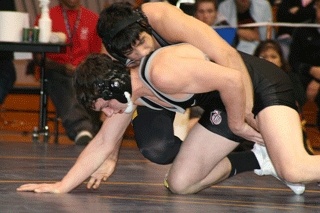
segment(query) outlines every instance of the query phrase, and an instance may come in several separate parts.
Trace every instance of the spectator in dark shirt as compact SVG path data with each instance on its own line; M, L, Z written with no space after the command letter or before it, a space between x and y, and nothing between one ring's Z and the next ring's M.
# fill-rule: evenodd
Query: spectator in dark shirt
M308 1L300 0L282 0L278 7L277 14L277 22L296 23L302 23L307 21L311 22L310 21L314 16L315 12L313 7L314 1L312 0L306 0ZM278 28L277 37L277 39L281 46L283 50L285 59L288 59L289 49L292 38L292 34L295 28L283 26Z
M4 102L7 95L12 88L16 80L16 71L14 66L13 59L14 59L13 52L4 51L0 51L0 107ZM15 4L14 0L0 0L0 11L15 11Z
M320 95L319 91L320 87L320 32L319 28L303 27L296 29L292 37L292 42L290 47L289 62L293 70L300 75L301 80L306 90L307 99L310 101L315 101L317 105L318 109L317 118L317 126L320 130ZM320 0L315 0L314 7L315 12L316 16L310 23L320 24Z

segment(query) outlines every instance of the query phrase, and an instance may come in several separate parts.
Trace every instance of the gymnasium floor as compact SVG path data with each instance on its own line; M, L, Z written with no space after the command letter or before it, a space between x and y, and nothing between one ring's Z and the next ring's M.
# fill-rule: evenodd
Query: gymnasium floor
M260 177L251 172L243 173L193 195L175 195L166 190L162 183L169 166L156 165L144 159L135 145L134 139L128 139L124 141L117 169L108 182L103 183L99 190L87 190L84 183L68 194L39 194L27 192L15 192L16 188L22 184L31 182L36 183L59 181L74 163L83 147L75 146L62 134L59 139L59 144L51 143L32 143L30 134L25 133L19 135L4 131L0 131L0 213L43 213L50 212L55 213L62 212L73 213L92 212L96 213L101 212L107 213L112 212L160 212L177 213L212 212L320 212L320 187L315 184L308 184L303 195L295 195L280 181L270 176ZM320 132L310 124L307 128L310 138L317 147Z
M75 212L79 213L86 212L164 212L176 213L203 212L320 212L320 188L315 184L309 184L304 195L295 195L281 182L272 177L260 177L250 172L241 174L213 187L207 189L197 194L184 196L172 194L165 189L162 183L163 178L169 166L161 166L149 162L142 157L135 146L124 146L121 152L118 167L113 176L97 190L87 190L84 183L68 194L39 194L27 192L16 192L15 190L20 184L29 183L52 182L61 179L73 164L83 148L68 144L38 144L18 142L13 144L3 141L0 144L0 212L17 213L50 212L54 213L61 212Z

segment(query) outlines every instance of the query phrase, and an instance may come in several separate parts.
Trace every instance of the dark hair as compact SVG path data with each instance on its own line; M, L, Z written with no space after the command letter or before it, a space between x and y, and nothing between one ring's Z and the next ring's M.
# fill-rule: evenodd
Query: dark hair
M281 69L282 69L287 72L290 71L290 67L284 56L282 49L280 45L277 41L270 39L266 39L268 40L261 41L255 50L253 55L259 57L261 53L267 50L268 49L272 49L276 51L279 54L282 66L281 65Z
M117 61L112 60L108 55L104 54L93 53L88 56L76 69L74 79L74 84L78 101L86 107L86 108L91 109L94 103L98 98L102 98L105 100L116 99L123 103L128 102L124 95L126 91L130 93L132 92L131 84L131 80L129 70L122 64Z
M101 38L103 43L107 50L111 55L122 63L126 63L127 60L123 53L125 53L132 50L132 46L135 45L136 41L139 39L139 35L143 32L151 33L150 27L146 17L140 9L135 9L131 4L127 3L115 3L101 11L97 25L97 30L98 34Z
M206 2L211 3L215 6L216 12L218 9L218 4L217 0L196 0L195 3L195 10L197 10L199 6L199 4L204 3L208 3Z

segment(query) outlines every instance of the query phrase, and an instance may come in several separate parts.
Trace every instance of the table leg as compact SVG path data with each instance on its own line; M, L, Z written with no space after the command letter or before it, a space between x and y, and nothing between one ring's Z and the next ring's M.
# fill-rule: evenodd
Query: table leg
M39 142L40 136L42 136L44 144L45 143L47 143L49 139L49 129L47 125L47 104L48 100L47 93L47 79L45 69L46 52L42 52L41 55L41 67L40 86L40 106L39 119L39 123L38 127L35 127L32 136L33 142Z

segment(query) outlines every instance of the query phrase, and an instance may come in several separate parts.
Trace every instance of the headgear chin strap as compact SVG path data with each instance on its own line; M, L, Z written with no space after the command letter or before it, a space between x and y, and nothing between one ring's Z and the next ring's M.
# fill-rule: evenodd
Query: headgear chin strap
M126 91L125 93L124 91L124 96L126 97L127 101L127 107L124 112L125 113L129 114L130 113L133 111L133 102L132 102L130 93Z

